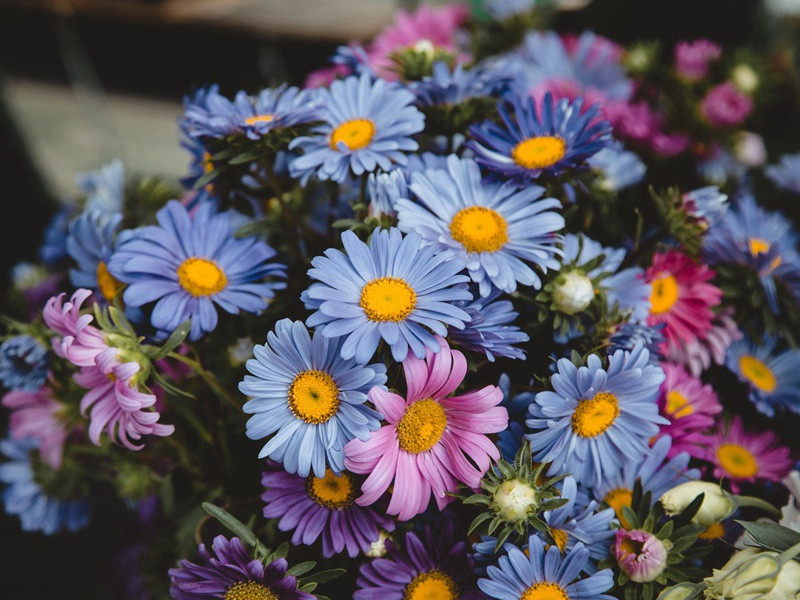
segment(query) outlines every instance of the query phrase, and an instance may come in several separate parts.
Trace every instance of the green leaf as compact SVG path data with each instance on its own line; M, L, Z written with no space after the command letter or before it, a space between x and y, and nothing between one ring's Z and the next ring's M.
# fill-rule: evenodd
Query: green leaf
M268 564L280 558L286 558L290 546L288 542L284 542L274 551L266 558L264 562Z
M308 583L322 584L342 576L346 573L346 570L341 568L335 568L318 572L307 577L301 578L301 584L305 585Z
M248 222L239 227L234 233L234 237L238 239L250 237L263 234L269 231L269 225L266 220L261 219Z
M160 359L166 356L185 340L191 329L191 319L187 319L173 331L162 347L151 357L154 360Z
M795 545L800 543L800 533L774 522L758 522L740 521L736 521L743 526L749 535L759 546L780 552L782 552Z
M254 533L245 525L225 510L209 502L203 502L202 507L207 513L216 519L244 542L250 546L257 546L258 540Z
M472 534L471 533L484 522L493 518L493 513L489 512L483 512L477 516L472 522L466 535Z
M306 561L293 566L286 571L288 575L297 577L306 573L312 570L316 565L316 561Z

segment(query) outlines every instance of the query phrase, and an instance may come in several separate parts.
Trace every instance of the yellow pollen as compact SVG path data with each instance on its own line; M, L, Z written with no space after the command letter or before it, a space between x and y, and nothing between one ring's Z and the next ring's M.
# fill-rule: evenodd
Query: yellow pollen
M519 600L569 600L569 596L563 588L556 583L548 582L539 582L528 588L521 596Z
M708 541L721 538L724 536L725 532L724 526L719 523L714 523L698 536L701 539L708 540Z
M568 540L568 534L564 530L556 529L551 529L550 534L553 539L555 544L562 553L565 552Z
M407 408L404 415L396 426L399 445L402 450L409 453L416 454L427 451L434 447L439 441L444 432L447 425L447 419L445 410L440 403L432 399L424 399L416 402Z
M747 379L753 385L760 390L764 392L770 393L774 391L777 385L777 380L773 372L765 363L751 355L743 355L739 360L739 367L741 375Z
M614 422L620 412L616 396L609 392L600 392L591 399L580 400L572 416L572 427L575 432L582 437L593 438L605 432Z
M417 303L417 296L415 290L411 287L401 278L387 277L382 277L370 281L363 287L359 304L370 320L380 322L390 321L395 322L403 321L414 309Z
M227 285L228 281L225 274L214 261L196 257L186 259L178 268L177 272L179 284L188 292L196 297L213 295L223 290Z
M632 491L626 488L616 488L607 493L604 499L609 506L614 509L617 517L623 527L628 529L628 524L623 515L623 507L626 506L631 507L632 501Z
M107 301L111 302L123 286L123 284L114 277L108 270L106 263L101 260L98 264L96 273L99 290Z
M337 411L340 403L338 387L330 375L318 370L309 370L297 374L290 385L288 392L288 404L291 411L296 417L308 423L319 424L327 422Z
M563 158L566 152L566 146L564 140L558 137L548 136L540 136L530 138L521 142L512 149L511 156L515 163L525 168L532 169L542 169L553 165Z
M403 600L457 600L459 596L459 590L454 580L449 576L438 570L433 570L428 572L417 575L406 587L403 594Z
M214 165L209 152L204 152L203 155L202 162L203 170L205 174L211 173L214 169Z
M738 478L747 478L755 476L759 470L757 462L751 452L745 448L737 444L730 443L721 445L716 452L717 457L721 466L732 476Z
M279 597L268 588L254 581L240 582L235 584L226 591L222 600L279 600Z
M477 206L473 206L461 210L454 216L450 224L450 231L453 239L462 244L468 252L494 252L502 248L508 240L506 220L497 212L488 208Z
M693 405L689 401L684 394L676 390L672 390L667 394L666 401L666 412L674 418L676 419L691 415L694 411Z
M679 289L676 279L671 274L664 274L653 281L651 295L650 299L651 303L651 314L662 314L668 312L677 301L679 296Z
M259 123L269 123L274 120L274 116L269 114L263 115L258 115L246 118L245 123L249 125L255 125Z
M312 475L308 477L306 485L309 496L319 505L332 509L341 509L349 507L353 504L355 496L355 489L351 477L346 473L337 476L328 468L323 478L317 478Z
M749 248L751 255L756 256L763 253L768 253L771 247L771 244L765 240L760 238L749 238Z
M365 147L370 144L375 134L375 127L373 121L366 119L354 119L345 122L336 127L331 134L330 145L332 149L339 150L339 142L343 142L349 150L357 150Z

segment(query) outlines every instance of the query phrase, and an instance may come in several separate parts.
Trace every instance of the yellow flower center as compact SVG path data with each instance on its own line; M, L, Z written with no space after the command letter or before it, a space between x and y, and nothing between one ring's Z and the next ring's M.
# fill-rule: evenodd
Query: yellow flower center
M307 423L318 424L327 422L337 411L340 403L338 387L330 375L324 372L316 370L310 370L299 373L295 376L288 390L288 405L294 415Z
M226 591L222 600L279 600L278 596L266 587L254 581L240 582L235 584Z
M569 596L563 588L556 583L548 582L539 582L528 588L521 596L519 600L569 600Z
M399 445L402 450L409 453L416 454L430 450L440 439L444 432L447 424L447 418L444 408L434 399L424 399L416 402L407 408L403 417L396 426Z
M107 301L111 302L123 286L123 284L114 277L108 270L106 263L100 260L97 267L96 274L98 283L98 287L101 293Z
M666 409L667 413L676 419L691 415L694 411L693 405L689 401L684 394L676 390L672 390L667 394L666 401Z
M725 532L724 526L720 523L715 523L710 526L697 537L708 541L721 538L724 536Z
M751 255L756 256L763 253L768 253L771 247L770 243L763 239L753 237L755 238L749 238L749 248Z
M433 570L428 572L417 575L406 587L403 594L403 600L457 600L459 596L459 590L454 580L449 576L438 570Z
M731 476L738 478L747 478L755 476L759 471L757 463L752 453L745 448L737 444L730 443L721 445L717 450L716 454L720 464Z
M353 504L355 496L355 489L351 477L346 473L337 476L328 468L323 478L309 476L306 483L307 492L312 499L319 505L332 509L341 509L349 507Z
M214 169L214 165L210 153L206 151L203 154L202 163L204 174L211 173Z
M777 380L773 372L765 363L751 355L743 355L739 360L739 367L741 375L744 377L757 388L764 392L770 393L774 391L777 385Z
M401 278L387 277L382 277L370 281L363 287L359 304L370 320L380 322L388 321L399 322L405 319L414 309L417 303L417 296L415 290L411 287Z
M557 547L562 553L565 552L568 540L568 534L564 530L556 529L551 529L550 533Z
M623 515L623 507L627 506L630 507L632 503L632 490L625 488L615 488L606 494L604 500L610 507L614 509L617 517L623 527L627 529L629 525Z
M677 301L679 296L679 289L676 279L671 274L665 274L653 281L651 295L650 299L651 303L651 314L662 314L668 312Z
M274 120L274 116L269 114L263 115L256 115L245 119L245 123L249 125L255 125L259 123L269 123Z
M461 210L454 216L450 224L450 231L453 239L462 244L468 252L494 252L502 248L508 240L506 220L497 212L488 208L477 206L473 206Z
M566 152L566 146L564 140L558 137L550 136L539 136L530 138L521 142L513 148L511 156L515 163L525 168L532 169L539 169L548 167L553 165L563 158Z
M224 289L228 282L226 275L214 261L195 257L186 259L178 268L177 272L179 283L187 292L196 297L213 295Z
M375 127L373 121L366 119L355 119L344 122L334 129L331 135L330 144L332 149L338 150L339 142L343 142L349 150L357 150L365 147L370 144L375 134Z
M604 433L614 422L620 412L616 396L609 392L600 392L591 399L586 399L579 402L572 416L572 428L580 437L592 438Z

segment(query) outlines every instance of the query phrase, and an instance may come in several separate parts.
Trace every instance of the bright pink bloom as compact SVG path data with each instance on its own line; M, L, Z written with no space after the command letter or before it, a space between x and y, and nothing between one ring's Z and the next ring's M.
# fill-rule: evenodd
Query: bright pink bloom
M305 88L317 88L330 85L336 79L345 77L351 74L351 70L345 65L341 64L337 64L333 66L316 70L307 75L304 85Z
M586 111L595 104L602 106L608 102L608 95L604 90L591 86L586 87L576 79L553 77L542 82L530 90L530 95L536 102L538 109L542 109L544 98L547 93L551 94L556 102L565 98L572 102L578 98L583 98L582 113Z
M712 320L712 326L704 338L696 338L688 342L681 342L666 349L665 358L671 362L681 364L696 378L713 364L723 365L727 348L735 341L741 338L742 334L732 316L733 312L732 308L727 308L716 314Z
M705 120L712 125L718 127L731 127L741 124L752 111L754 106L752 100L736 88L732 82L725 82L711 89L700 104L700 111Z
M466 361L462 353L450 349L444 339L438 338L442 348L437 355L429 351L424 362L410 354L403 363L407 387L407 399L378 387L373 387L368 396L388 422L365 441L353 439L345 447L345 467L352 472L369 475L362 485L362 496L355 501L362 506L371 505L379 499L394 481L394 487L387 511L405 521L424 511L433 495L440 510L453 499L446 494L456 490L460 481L475 489L493 460L499 460L499 450L486 434L502 432L507 426L508 416L506 408L498 406L503 397L499 387L491 386L456 397L448 397L461 383L467 371Z
M665 546L654 534L641 530L619 530L616 535L614 549L615 557L622 571L634 582L647 582L652 581L663 573L667 565L668 552Z
M608 103L602 107L603 116L611 122L616 137L642 144L649 145L650 141L660 127L662 118L645 102L641 101L636 103L620 102L614 102Z
M671 424L661 427L659 437L669 435L672 439L672 445L668 454L670 458L683 451L695 456L701 456L705 449L700 446L706 441L704 433L712 427L715 421L715 417L721 413L722 407L713 388L687 373L682 366L668 363L660 363L665 375L665 379L661 387L659 399L659 413L670 420Z
M16 390L5 394L2 399L2 405L10 410L9 425L11 437L18 440L30 437L39 440L39 453L42 460L55 469L60 468L63 456L63 449L67 436L67 432L59 416L61 405L53 399L51 391L46 385L34 393Z
M681 41L676 44L674 54L675 68L679 76L688 81L697 81L707 77L709 65L720 58L722 50L720 46L706 39L699 39L690 42L686 41Z
M713 435L706 438L707 448L706 459L714 465L713 476L718 479L725 479L730 481L733 492L737 493L741 482L756 482L756 480L781 481L787 476L793 464L789 448L777 445L778 439L776 435L769 431L757 434L745 432L740 416L735 416L727 428L722 428Z
M714 316L713 308L719 304L722 296L722 291L709 282L714 276L714 271L677 251L654 254L652 265L646 270L646 280L652 285L651 300L651 313L646 322L650 327L664 322L665 351L682 343L690 343L697 338L705 338L711 329Z
M654 152L660 156L665 157L670 157L681 153L687 150L691 142L691 138L686 134L677 132L668 134L660 131L654 133L651 139L651 146Z

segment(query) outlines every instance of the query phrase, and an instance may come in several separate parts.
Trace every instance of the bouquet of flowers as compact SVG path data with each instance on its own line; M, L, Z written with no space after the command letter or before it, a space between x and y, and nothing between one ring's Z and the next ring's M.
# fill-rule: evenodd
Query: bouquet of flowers
M6 318L0 365L10 425L0 472L5 510L19 517L23 529L51 534L90 526L92 506L113 491L141 523L125 554L127 588L137 598L252 600L369 599L409 600L800 599L800 474L796 469L800 399L800 258L797 231L775 207L800 192L800 156L786 156L767 168L761 118L792 81L764 49L725 49L707 39L623 47L590 31L568 36L544 29L550 8L520 0L492 0L478 13L457 4L403 13L370 43L339 47L330 68L312 74L303 88L285 86L227 97L214 85L189 94L178 128L192 162L182 190L154 178L127 178L119 161L79 178L80 196L57 213L45 234L38 262L16 266L12 296L19 315Z

